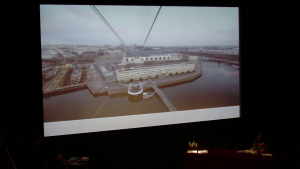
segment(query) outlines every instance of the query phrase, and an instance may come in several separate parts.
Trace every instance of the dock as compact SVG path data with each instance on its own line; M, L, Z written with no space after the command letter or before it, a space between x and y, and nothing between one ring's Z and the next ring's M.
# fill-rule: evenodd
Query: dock
M66 91L67 90L80 88L88 86L87 85L87 83L82 83L80 84L79 84L68 86L56 88L56 91Z
M66 80L66 75L69 70L70 72L70 69L62 69L48 82L47 82L43 88L44 93L52 92L56 90L56 88L62 87L64 84Z
M160 89L155 85L157 84L153 84L152 87L155 91L160 97L164 103L168 108L170 111L177 111L177 110L170 102Z
M87 87L87 83L72 84L68 86L65 86L68 79L67 78L67 74L73 69L69 68L67 69L61 69L51 80L47 82L43 88L43 94L52 94L59 93L67 91L71 91L74 89L79 89Z

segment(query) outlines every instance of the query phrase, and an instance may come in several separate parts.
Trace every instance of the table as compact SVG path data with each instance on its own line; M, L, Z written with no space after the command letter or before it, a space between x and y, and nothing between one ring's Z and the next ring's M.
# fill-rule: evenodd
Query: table
M219 169L224 168L228 168L232 169L235 168L242 169L240 168L247 169L260 169L258 168L267 169L276 168L276 164L274 154L272 154L272 157L264 157L260 155L256 155L243 153L236 154L234 150L230 149L214 148L197 148L200 150L208 150L209 154L197 154L184 152L183 155L183 164L184 169L194 169L198 168L213 169L217 168Z
M66 169L72 169L77 168L75 169L83 168L88 169L88 163L89 159L88 159L84 161L82 160L77 163L68 164L64 165L66 166ZM82 163L82 165L79 165L79 163Z

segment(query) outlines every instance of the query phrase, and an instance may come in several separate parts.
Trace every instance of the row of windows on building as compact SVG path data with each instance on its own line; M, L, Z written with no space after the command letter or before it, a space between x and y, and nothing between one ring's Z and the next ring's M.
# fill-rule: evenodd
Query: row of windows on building
M119 78L130 78L138 76L149 76L149 73L141 73L139 74L130 74L122 75L118 75ZM179 70L176 72L185 72L190 70L188 70L182 71L185 69L181 69L183 70ZM155 74L159 74L157 71ZM168 72L168 74L170 73L172 72Z
M135 72L130 71L132 72L122 72L118 73L118 76L121 77L125 77L139 75L148 75L150 73L159 73L163 71L171 71L175 69L173 68L174 69L170 68L166 68L168 69L154 70L152 70L139 72L135 71ZM176 68L178 71L183 70L190 69L194 69L194 67L192 66L184 66L182 67L176 67Z
M161 66L153 66L149 67L151 66L148 67L136 68L133 70L120 70L118 71L124 73L129 72L133 72L131 71L137 72L142 70L153 71L162 70L160 71L168 69L178 68L182 67L183 68L194 67L194 64L190 63L185 63L187 64L175 64L167 65L163 65L163 67Z
M149 61L156 60L168 60L171 58L169 57L165 57L161 58L163 57L157 57L159 58L155 57L153 60L153 57L150 57L150 60L147 56L147 58L141 58L141 61L145 61L143 60L147 61L151 60ZM126 62L130 61L134 61L136 59L132 58L130 59L126 58ZM180 55L179 57L181 57Z

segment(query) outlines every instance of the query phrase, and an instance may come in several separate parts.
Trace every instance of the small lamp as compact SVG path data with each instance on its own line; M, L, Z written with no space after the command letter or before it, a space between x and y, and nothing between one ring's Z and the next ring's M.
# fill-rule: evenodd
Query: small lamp
M191 144L191 142L187 142L189 143L189 151L188 149L187 153L197 153L198 149L197 151L198 147L198 146L197 142L196 144L194 140Z

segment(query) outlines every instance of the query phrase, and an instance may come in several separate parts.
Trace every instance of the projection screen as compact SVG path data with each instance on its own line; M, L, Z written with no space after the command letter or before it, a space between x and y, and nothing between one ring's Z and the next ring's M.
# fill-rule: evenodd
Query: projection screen
M41 55L43 95L44 136L51 136L125 129L225 119L240 117L239 26L239 9L235 7L196 7L152 6L122 6L78 5L40 5Z

